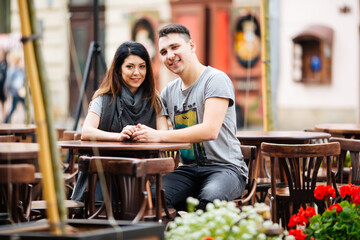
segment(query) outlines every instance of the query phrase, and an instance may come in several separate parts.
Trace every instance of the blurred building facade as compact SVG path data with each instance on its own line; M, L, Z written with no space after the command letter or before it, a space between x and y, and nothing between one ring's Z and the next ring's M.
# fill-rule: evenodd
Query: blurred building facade
M271 0L270 5L271 47L271 75L275 124L275 129L282 130L300 129L324 122L355 122L359 120L360 89L359 78L359 0ZM158 53L156 33L159 27L172 22L182 23L188 26L197 44L198 56L203 63L220 69L227 73L233 81L236 91L236 101L239 119L238 123L240 128L262 128L262 87L260 29L260 0L235 0L99 0L98 37L107 65L109 64L117 47L124 41L135 40L143 43L147 48L153 60L158 89L161 90L170 81L176 77L160 64ZM43 51L50 82L55 119L61 124L71 124L71 120L74 115L79 93L79 87L87 58L90 43L93 39L93 0L35 0L42 40ZM19 17L17 11L17 1L11 0L11 32L20 32ZM87 89L87 97L91 97L98 83L94 82L91 73ZM104 72L99 66L100 80Z

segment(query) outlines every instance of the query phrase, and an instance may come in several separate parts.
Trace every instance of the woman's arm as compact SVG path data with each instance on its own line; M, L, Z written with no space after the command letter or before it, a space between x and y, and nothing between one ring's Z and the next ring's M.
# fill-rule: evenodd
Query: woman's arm
M114 141L123 141L127 139L130 139L130 137L135 130L135 126L127 126L123 129L121 133L111 132L104 131L99 129L98 128L100 122L100 118L98 115L93 112L88 112L87 116L86 116L82 130L81 140L93 140Z

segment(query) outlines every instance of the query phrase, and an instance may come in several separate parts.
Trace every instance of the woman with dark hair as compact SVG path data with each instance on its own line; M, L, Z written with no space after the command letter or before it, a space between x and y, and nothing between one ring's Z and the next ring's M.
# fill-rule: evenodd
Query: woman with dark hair
M151 62L148 52L142 44L133 41L129 41L120 45L115 54L110 67L106 73L105 77L99 88L94 95L82 129L82 140L121 141L131 140L132 135L136 130L136 125L140 123L155 128L161 126L167 126L167 122L160 122L158 116L161 109L161 102L159 97L156 92L152 69ZM72 200L83 201L88 176L80 171L71 198ZM99 202L104 201L99 186L96 190L95 195L95 201Z
M154 128L165 125L159 124L157 116L161 109L161 102L156 92L150 57L144 46L137 42L129 41L120 45L115 54L110 67L106 74L104 79L99 88L95 93L83 126L82 133L82 140L96 140L121 141L130 140L136 129L136 125L140 123Z

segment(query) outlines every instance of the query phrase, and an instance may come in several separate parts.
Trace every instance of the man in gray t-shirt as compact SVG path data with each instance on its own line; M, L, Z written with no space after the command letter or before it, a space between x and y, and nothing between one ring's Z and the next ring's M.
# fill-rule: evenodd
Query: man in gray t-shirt
M192 196L198 198L200 202L198 208L205 209L206 204L216 199L225 200L232 200L242 195L245 187L248 170L241 153L240 144L236 137L236 119L234 101L234 88L231 81L226 74L216 69L202 65L198 60L195 52L196 48L195 43L190 37L190 33L185 26L177 24L171 24L159 30L159 48L162 61L168 69L180 77L170 83L161 93L163 103L162 118L169 117L175 130L155 130L145 126L139 126L137 131L132 135L133 141L158 142L190 142L194 144L191 149L181 150L181 157L182 165L173 172L163 176L163 187L166 193L167 205L178 209L182 208L187 197Z

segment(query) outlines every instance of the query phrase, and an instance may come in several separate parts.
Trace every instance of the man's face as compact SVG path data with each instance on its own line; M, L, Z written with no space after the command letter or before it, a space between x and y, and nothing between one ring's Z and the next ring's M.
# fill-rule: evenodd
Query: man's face
M186 38L180 34L175 33L171 33L159 39L159 45L161 60L166 67L171 71L176 74L181 75L188 65L191 64L190 58L193 56L191 56L195 51L195 46L193 40L186 40Z

